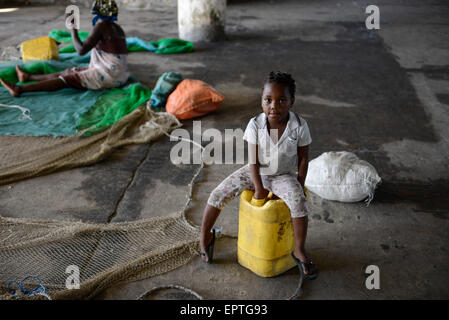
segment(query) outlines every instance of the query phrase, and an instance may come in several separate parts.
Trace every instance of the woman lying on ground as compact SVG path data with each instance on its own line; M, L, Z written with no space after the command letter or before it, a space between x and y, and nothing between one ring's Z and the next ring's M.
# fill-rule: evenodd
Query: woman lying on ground
M83 68L73 67L60 72L49 74L27 74L16 65L17 76L20 82L37 81L36 83L24 85L16 85L0 79L1 84L14 96L17 97L24 92L39 91L53 91L65 88L69 88L98 90L118 87L126 83L129 76L127 68L127 52L126 37L122 28L114 22L117 18L118 10L116 3L112 0L96 0L93 5L92 12L95 16L93 19L94 28L88 38L83 43L79 38L77 29L71 29L72 37L75 48L79 55L84 55L92 50L89 66ZM101 20L97 24L97 20Z

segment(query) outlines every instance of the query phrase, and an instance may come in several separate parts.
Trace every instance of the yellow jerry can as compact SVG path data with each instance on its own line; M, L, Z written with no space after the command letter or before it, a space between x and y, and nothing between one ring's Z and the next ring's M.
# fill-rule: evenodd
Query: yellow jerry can
M239 218L238 247L238 263L258 275L264 277L272 277L280 274L296 266L296 264L291 256L294 249L294 243L293 228L289 209L282 199L270 200L272 194L270 193L265 203L258 203L259 201L252 199L254 191L246 190L242 192L240 199Z
M58 49L56 41L48 36L32 39L21 43L20 47L22 55L22 59L25 61L38 60L58 60Z

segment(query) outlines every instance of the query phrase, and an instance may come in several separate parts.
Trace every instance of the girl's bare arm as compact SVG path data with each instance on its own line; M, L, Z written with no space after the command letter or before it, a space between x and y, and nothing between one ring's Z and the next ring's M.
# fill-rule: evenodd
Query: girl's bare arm
M304 186L307 173L308 169L308 151L309 147L308 146L304 146L302 147L298 147L298 180L304 191Z
M264 188L263 185L261 178L259 169L258 152L258 146L253 144L248 143L249 151L249 158L250 162L249 164L250 168L250 172L251 178L255 187L255 191L254 198L257 199L262 199L266 198L269 192L269 191Z

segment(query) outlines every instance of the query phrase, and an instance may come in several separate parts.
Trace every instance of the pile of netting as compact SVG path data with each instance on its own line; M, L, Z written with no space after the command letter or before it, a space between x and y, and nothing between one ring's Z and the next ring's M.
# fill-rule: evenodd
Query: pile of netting
M92 224L68 221L60 222L39 220L0 218L0 283L0 299L13 299L7 284L13 280L20 280L30 275L38 275L48 294L53 299L86 299L93 298L107 288L119 283L129 282L154 276L170 271L183 265L199 254L199 231L189 224L182 214L165 217L159 217L137 222L102 224ZM66 283L71 273L66 272L68 266L76 266L79 270L80 289L67 289ZM17 298L29 298L24 296Z
M202 167L193 178L190 187L190 194L184 209L171 215L133 222L102 224L92 224L75 221L49 221L0 217L0 299L12 299L8 284L13 280L19 281L30 275L38 275L48 294L53 299L90 299L105 289L116 284L146 278L167 272L185 264L199 253L199 229L191 225L185 218L185 212L191 200L193 184ZM76 136L58 138L50 137L34 137L0 136L0 185L64 169L95 163L110 154L115 148L132 143L145 143L156 139L181 125L174 116L163 112L156 113L143 106L138 108L104 131L87 137L82 132ZM66 268L73 265L79 267L80 288L69 290L66 285L67 277Z
M94 135L86 136L85 134L91 128L87 128L77 135L66 137L53 137L45 136L41 137L19 136L0 136L0 185L6 184L35 176L47 174L59 170L72 168L95 163L111 154L117 148L129 144L146 143L154 140L180 126L180 122L173 115L163 112L154 112L142 105L105 130Z

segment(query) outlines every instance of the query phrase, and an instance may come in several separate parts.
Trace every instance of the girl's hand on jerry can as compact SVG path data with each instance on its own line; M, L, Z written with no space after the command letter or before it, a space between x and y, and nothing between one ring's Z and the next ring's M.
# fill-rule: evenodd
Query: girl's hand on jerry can
M269 191L265 189L261 189L259 190L255 190L255 192L253 196L253 198L257 200L262 199L266 199L269 193Z

